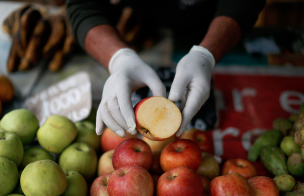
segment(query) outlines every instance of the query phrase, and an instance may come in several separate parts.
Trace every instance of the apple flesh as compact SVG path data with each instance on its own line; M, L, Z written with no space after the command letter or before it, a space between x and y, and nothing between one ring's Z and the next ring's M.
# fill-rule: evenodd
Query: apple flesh
M17 184L19 178L18 175L18 171L17 167L14 162L9 160L9 159L2 157L0 157L0 195L3 196L1 195L5 196L12 192Z
M122 142L127 139L132 138L137 138L137 136L136 135L132 135L127 132L126 137L123 138L119 136L110 129L108 128L106 128L103 133L101 137L101 147L103 152L106 152L114 149Z
M112 174L111 175L108 182L108 192L110 196L119 195L124 196L122 195L143 196L153 196L154 190L154 185L153 180L151 176L148 171L141 167L137 166L127 166L121 168L117 170Z
M142 140L143 140L149 145L152 151L158 150L162 151L164 148L166 146L172 142L175 141L175 136L171 136L171 137L165 140L161 141L157 141L148 139L149 138L143 137Z
M215 178L211 181L210 188L210 192L212 196L224 196L222 195L229 196L251 196L251 190L249 185L246 179L241 175L235 172L222 176L219 176Z
M199 175L193 170L187 167L181 166L182 167L178 167L166 172L162 175L160 177L157 184L157 195L165 195L186 196L202 196L203 194L203 184L201 179Z
M37 136L39 144L45 149L50 152L57 154L61 153L65 148L71 144L76 137L78 133L77 129L74 123L69 119L63 116L55 115L51 115L53 116L48 117L44 124L40 127L37 133Z
M100 158L98 164L98 176L102 176L104 175L111 174L115 171L113 167L112 160L114 152L114 150L112 150L105 152Z
M53 161L49 160L41 160L30 164L26 166L21 175L20 181L22 189L25 195L59 195L63 194L66 189L67 185L67 181L65 175L65 174L58 164Z
M214 154L214 149L213 142L209 136L207 135L205 131L203 131L196 129L193 128L193 129L186 130L179 138L180 139L189 139L197 143L201 150L201 151L211 153L209 154Z
M27 148L24 152L24 155L21 163L19 167L19 169L23 170L27 165L36 161L48 159L49 160L54 160L53 156L47 151L45 149L38 147L29 147L31 148Z
M238 159L230 159L225 162L222 168L222 175L225 175L229 173L236 172L240 174L246 179L248 179L252 177L257 175L257 172L254 166L248 161L244 159L236 158Z
M91 186L90 191L90 196L108 196L108 192L107 188L110 175L102 175L95 179Z
M67 187L65 191L61 196L69 196L73 195L82 196L86 196L88 191L88 187L86 181L82 175L79 172L75 171L65 171L65 173L67 181Z
M21 140L18 135L12 132L0 130L0 157L4 157L12 161L17 165L15 166L19 166L22 160L24 153L23 145Z
M251 189L252 193L252 196L279 196L279 190L277 185L274 180L268 177L264 176L256 176L247 180Z
M164 172L168 171L176 167L183 166L189 167L190 168L196 171L199 167L202 160L202 155L200 150L197 144L191 140L181 139L180 139L171 143L164 148L161 154L160 159L160 163L161 167Z
M133 165L136 165L142 167L147 170L149 170L151 166L152 162L152 152L148 144L142 140L136 138L132 138L124 141L114 150L113 158L112 161L114 169L116 170L122 167Z
M60 167L64 170L70 170L79 172L88 181L92 180L95 174L97 167L97 156L95 151L89 144L81 142L77 142L72 144L63 151L60 157L59 162Z
M37 118L34 113L29 110L25 109L17 109L10 112L5 115L4 116L1 121L1 130L9 131L14 133L18 135L20 138L24 146L25 145L30 144L34 139L36 135L37 131L39 127L39 122Z
M135 112L136 123L136 127L139 133L148 138L148 139L161 141L167 139L175 134L178 130L181 124L182 118L181 113L179 109L174 103L167 99L163 97L150 97L140 101L134 108Z

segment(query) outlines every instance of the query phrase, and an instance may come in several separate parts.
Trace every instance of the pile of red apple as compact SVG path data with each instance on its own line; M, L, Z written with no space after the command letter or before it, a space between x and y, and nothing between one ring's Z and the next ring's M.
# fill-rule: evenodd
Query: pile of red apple
M164 141L153 141L143 137L142 140L128 134L126 138L121 138L114 133L110 129L106 129L101 139L102 141L101 145L103 150L109 150L100 157L98 168L98 176L92 184L90 191L90 196L113 195L184 195L217 196L236 195L265 196L280 195L276 184L271 178L264 176L256 176L257 172L251 162L243 159L232 159L225 162L220 170L220 166L212 154L201 150L202 149L208 149L212 151L212 144L207 136L204 132L194 129L188 130L178 138L174 136ZM118 144L117 147L112 144Z

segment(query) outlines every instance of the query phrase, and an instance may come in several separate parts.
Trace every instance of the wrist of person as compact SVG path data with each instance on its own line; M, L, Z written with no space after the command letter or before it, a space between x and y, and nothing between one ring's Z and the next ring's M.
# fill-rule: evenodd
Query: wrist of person
M215 66L215 60L213 55L208 49L201 46L194 45L191 49L190 48L189 54L199 52L202 57L206 59L209 64L211 65L211 69L213 69Z
M119 66L125 66L123 65L117 65L117 63L115 63L118 59L128 57L136 57L140 58L139 57L135 51L129 48L122 48L120 49L113 54L109 62L108 69L111 75L112 74L113 74L118 67Z

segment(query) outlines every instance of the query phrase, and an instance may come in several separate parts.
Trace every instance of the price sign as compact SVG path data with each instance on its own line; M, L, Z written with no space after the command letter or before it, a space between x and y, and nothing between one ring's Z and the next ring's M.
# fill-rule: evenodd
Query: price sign
M66 117L75 122L85 119L89 115L92 105L91 85L89 75L83 71L63 80L36 94L29 98L25 101L24 108L31 110L37 117L41 126L46 120L49 116L54 115L61 115Z

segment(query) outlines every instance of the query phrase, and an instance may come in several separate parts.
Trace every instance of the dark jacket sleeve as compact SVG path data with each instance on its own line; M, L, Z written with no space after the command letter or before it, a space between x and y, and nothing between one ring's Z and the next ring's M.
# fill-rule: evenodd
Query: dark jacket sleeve
M77 42L84 48L84 40L86 35L90 29L98 25L105 24L114 25L115 18L113 5L112 5L106 0L68 0L66 4L68 17L72 28L72 30Z
M253 27L258 18L259 13L261 12L265 5L266 1L267 0L219 0L215 17L220 16L227 16L235 20L238 24L241 30L243 36Z

